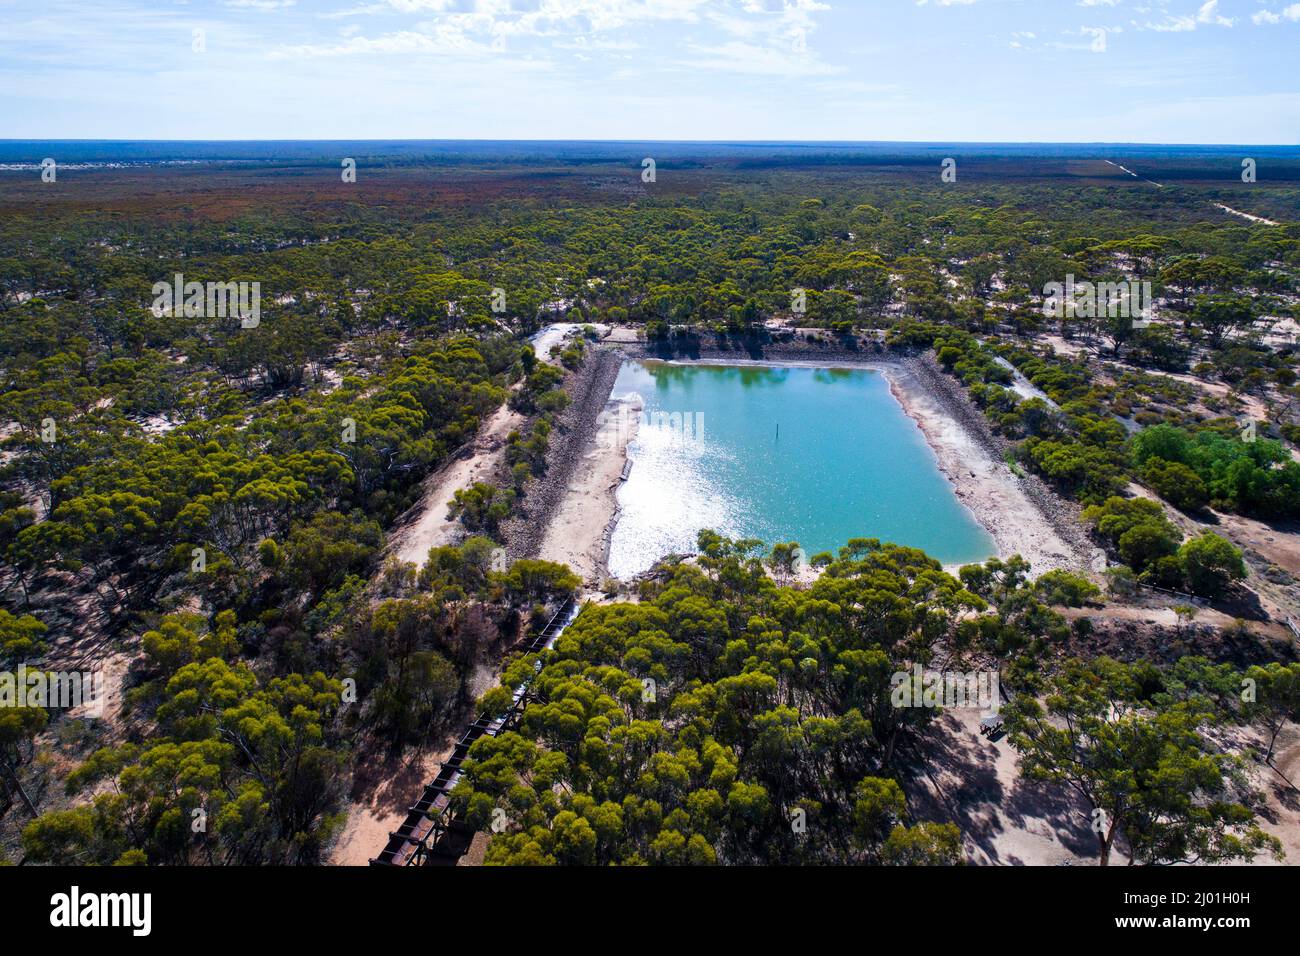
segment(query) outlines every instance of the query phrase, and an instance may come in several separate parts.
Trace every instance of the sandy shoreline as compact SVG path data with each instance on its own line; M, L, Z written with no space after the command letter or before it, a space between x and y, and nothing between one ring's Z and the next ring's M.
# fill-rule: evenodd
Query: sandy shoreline
M598 418L595 433L572 471L566 491L549 518L538 554L539 558L566 564L592 588L598 587L608 575L608 561L611 537L619 516L617 492L624 478L628 443L634 438L641 407L639 401L608 399Z
M610 471L622 470L621 458L616 465L601 454L608 398L621 365L621 356L608 350L593 349L580 369L568 376L565 387L572 402L557 417L551 432L545 467L537 480L530 482L515 514L502 524L499 537L511 559L534 558L570 563L580 575L599 584L604 561L599 538L613 511Z
M1062 528L1062 516L1044 513L1044 488L1034 488L1035 479L1018 477L1002 459L990 434L974 434L969 414L962 416L951 405L959 400L920 359L886 353L876 356L787 355L776 351L768 358L735 357L726 353L707 353L687 359L659 358L682 364L760 365L794 367L847 367L872 369L886 376L893 397L916 424L959 500L991 535L1001 558L1019 554L1030 562L1035 576L1051 568L1085 568L1087 552L1080 536ZM617 403L610 402L607 393L597 399L603 401L600 429L568 454L581 456L570 474L565 491L548 513L538 557L568 563L592 588L608 575L607 563L610 537L617 518L617 489L621 482L631 430L617 427ZM619 352L627 359L658 359L638 349ZM636 414L623 414L623 419L635 421Z
M1066 541L1026 491L1026 480L1017 476L1006 463L997 457L944 408L939 397L918 378L915 369L902 363L883 365L881 370L889 382L891 394L922 432L941 472L948 478L956 496L993 538L1000 558L1018 554L1030 562L1033 576L1058 568L1077 569L1085 562L1077 547Z

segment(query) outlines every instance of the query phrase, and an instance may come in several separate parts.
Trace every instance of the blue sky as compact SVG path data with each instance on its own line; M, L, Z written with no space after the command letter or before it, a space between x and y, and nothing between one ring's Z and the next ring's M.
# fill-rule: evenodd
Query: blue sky
M1300 129L1300 2L1284 0L550 0L0 0L0 136L11 138L259 139L264 138L511 138L1193 142L1294 144Z

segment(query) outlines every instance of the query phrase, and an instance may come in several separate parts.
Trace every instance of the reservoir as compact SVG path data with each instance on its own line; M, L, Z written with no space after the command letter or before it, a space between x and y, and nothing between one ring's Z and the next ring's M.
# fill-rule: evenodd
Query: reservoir
M609 571L621 579L645 571L666 554L695 552L697 531L707 527L731 538L759 538L767 544L798 540L807 556L836 550L852 537L869 537L919 548L945 564L979 562L997 553L993 539L958 500L918 427L892 396L885 375L875 369L745 365L684 364L632 359L623 364L610 396L615 400L637 393L645 404L629 447L630 475L618 492L620 515L610 542Z

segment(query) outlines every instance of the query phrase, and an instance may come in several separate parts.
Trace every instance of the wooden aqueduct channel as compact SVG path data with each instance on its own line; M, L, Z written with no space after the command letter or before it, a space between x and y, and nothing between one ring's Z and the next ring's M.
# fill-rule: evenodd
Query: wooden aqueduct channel
M398 829L390 833L388 842L378 856L369 861L372 866L452 865L464 854L473 833L451 808L451 792L461 777L461 767L472 744L483 736L494 737L517 726L527 705L535 697L527 682L514 689L512 703L506 712L494 717L483 715L470 723L448 759L441 764L437 776L426 786L420 799L409 808L407 816ZM536 653L550 648L563 631L576 616L578 609L573 597L568 597L542 630L520 648L526 653Z

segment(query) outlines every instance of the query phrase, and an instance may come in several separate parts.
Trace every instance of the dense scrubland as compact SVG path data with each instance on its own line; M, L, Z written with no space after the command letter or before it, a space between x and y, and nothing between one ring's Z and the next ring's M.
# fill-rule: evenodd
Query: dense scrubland
M949 184L919 159L660 162L656 183L642 181L638 155L627 162L403 163L366 170L350 185L325 165L77 171L44 188L6 171L0 235L0 420L6 423L0 506L0 669L110 667L123 679L104 718L86 722L43 706L0 708L0 836L10 861L81 863L308 863L322 861L348 814L347 780L367 760L429 749L476 711L501 709L503 690L482 691L480 675L581 582L564 567L532 559L501 562L502 529L546 470L569 386L587 358L581 338L546 361L524 339L552 320L634 328L652 345L756 347L798 339L834 348L932 353L1007 443L1009 463L1079 505L1103 564L1038 576L1012 557L950 574L920 552L864 538L820 558L815 582L791 574L790 549L701 535L699 556L672 558L615 600L592 603L545 658L508 658L502 687L528 682L537 698L517 730L476 745L455 805L478 828L506 811L486 853L491 863L961 862L964 836L952 822L913 816L898 753L935 732L935 708L894 706L892 676L915 665L998 673L1022 774L1071 790L1101 813L1096 852L1146 863L1248 859L1280 847L1261 827L1249 746L1269 752L1300 706L1300 665L1279 621L1296 614L1296 563L1254 550L1233 521L1260 522L1293 548L1300 509L1295 323L1300 316L1300 164L1279 158L1248 186L1221 157L1151 157L1138 183L1093 160L984 156ZM1118 661L1087 652L1091 622L1147 584L1235 617L1232 653ZM417 567L385 558L386 536L419 496L421 480L454 457L502 404L523 416L508 438L508 478L462 488L449 505L465 532ZM1152 282L1156 319L1044 317L1043 288L1065 279ZM152 286L185 280L261 283L261 318L159 314ZM1222 211L1217 203L1277 221L1265 226Z

